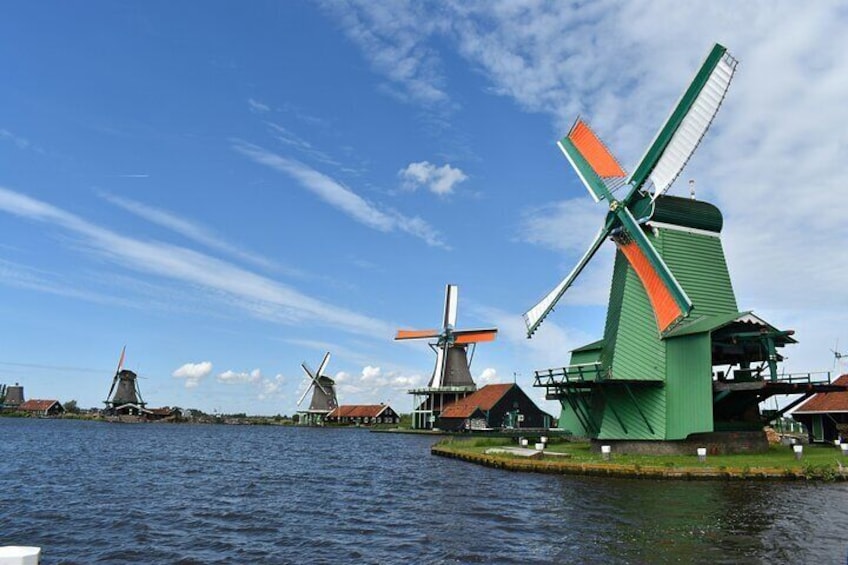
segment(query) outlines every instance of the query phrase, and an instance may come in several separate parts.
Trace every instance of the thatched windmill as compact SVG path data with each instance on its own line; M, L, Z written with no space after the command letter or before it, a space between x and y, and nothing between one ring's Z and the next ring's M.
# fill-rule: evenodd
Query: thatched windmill
M310 380L306 389L297 404L299 407L311 390L312 396L308 410L298 411L300 415L300 423L306 425L323 425L327 415L338 406L335 387L335 380L323 374L330 358L330 352L327 352L319 366L318 371L314 372L305 362L300 365Z
M143 400L138 385L138 375L134 372L130 370L122 368L125 357L125 345L122 350L113 380L106 400L107 410L113 413L120 412L124 412L131 415L136 415L143 410L146 404Z

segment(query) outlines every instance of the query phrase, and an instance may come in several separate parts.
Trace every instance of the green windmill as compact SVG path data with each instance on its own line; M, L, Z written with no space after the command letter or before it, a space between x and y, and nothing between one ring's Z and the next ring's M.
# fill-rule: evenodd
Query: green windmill
M524 316L530 338L607 238L617 247L603 339L573 350L569 366L537 371L535 386L544 387L548 398L560 400L563 408L559 426L598 440L681 440L698 433L763 429L758 404L770 395L800 393L806 396L826 385L784 381L778 376L779 348L794 342L791 331L781 331L750 312L739 312L720 239L723 220L718 208L705 202L665 195L699 144L718 111L735 72L737 61L720 45L716 44L630 176L584 121L579 118L559 146L596 202L606 201L610 209L597 236L571 273Z

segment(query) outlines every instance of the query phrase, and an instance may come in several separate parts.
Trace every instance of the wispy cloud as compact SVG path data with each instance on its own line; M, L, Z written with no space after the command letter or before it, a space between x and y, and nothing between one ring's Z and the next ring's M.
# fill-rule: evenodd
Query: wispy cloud
M171 230L207 247L220 251L253 264L267 268L274 268L274 263L260 256L243 250L219 237L207 228L170 212L123 197L101 191L100 196L109 202L125 210L146 220Z
M337 328L349 332L379 338L390 336L393 330L390 324L349 310L324 303L279 282L192 250L159 242L143 241L118 234L90 223L75 215L36 199L4 188L0 188L0 210L17 216L44 223L77 236L80 244L102 257L131 269L194 285L208 290L216 299L230 302L256 316L288 324L313 324Z
M314 147L313 144L303 138L292 131L276 123L268 122L267 124L273 136L279 141L284 144L292 147L306 156L316 161L341 168L341 164L326 153Z
M374 70L389 81L384 86L387 92L401 99L433 107L439 106L446 107L450 101L445 89L445 81L442 62L436 49L426 44L425 38L438 31L448 21L428 11L425 5L417 3L385 4L370 2L326 2L322 5L331 13L335 15L348 38L360 47Z
M248 106L251 112L256 113L266 113L270 111L270 107L267 105L256 100L252 98L248 98Z
M257 163L261 164L283 173L294 179L303 187L315 194L327 203L359 222L373 229L383 232L401 231L422 239L430 246L448 248L440 234L423 219L416 217L408 217L392 210L382 211L338 181L298 161L281 156L255 145L237 141L233 143L233 149Z
M0 128L0 140L8 140L21 149L31 149L43 154L43 150L39 147L33 144L26 138L15 134L8 129Z
M453 193L454 187L468 178L466 174L460 169L447 164L440 167L426 161L410 163L407 167L399 171L398 174L402 181L402 186L408 190L415 190L421 186L436 194L442 196Z

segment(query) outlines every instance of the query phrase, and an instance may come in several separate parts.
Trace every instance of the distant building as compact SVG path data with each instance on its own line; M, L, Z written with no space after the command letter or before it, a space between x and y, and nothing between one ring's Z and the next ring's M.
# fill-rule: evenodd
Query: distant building
M838 392L830 392L818 393L802 404L791 414L793 418L806 426L810 442L831 442L837 439L848 440L848 390ZM841 376L832 383L835 385L848 386L848 373Z
M536 405L517 384L490 384L444 408L436 420L436 427L443 430L454 431L484 429L549 428L553 417L540 409Z
M327 414L325 421L329 423L353 425L397 424L400 419L398 414L388 405L384 404L378 405L342 405L337 407Z
M17 408L18 411L24 412L28 412L34 415L43 416L52 416L64 413L64 408L60 402L56 400L31 399L20 404Z

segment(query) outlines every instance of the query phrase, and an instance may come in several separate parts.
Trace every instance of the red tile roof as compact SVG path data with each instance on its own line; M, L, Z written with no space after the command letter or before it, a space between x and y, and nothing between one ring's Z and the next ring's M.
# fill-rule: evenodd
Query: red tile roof
M485 386L468 396L448 406L440 413L440 417L445 418L469 418L477 408L486 411L491 410L515 384L491 384Z
M832 412L848 412L848 390L841 392L818 393L802 404L792 413L796 414ZM832 383L837 385L848 386L848 374L844 374L837 379Z
M340 418L344 417L351 418L374 418L379 416L389 405L340 405L326 416L329 418Z
M439 417L444 418L461 418L463 419L472 417L474 413L481 409L475 404L466 404L462 400L450 405L440 413Z
M32 399L24 402L17 407L17 410L37 412L44 412L51 408L53 405L59 402L56 400L52 400Z

